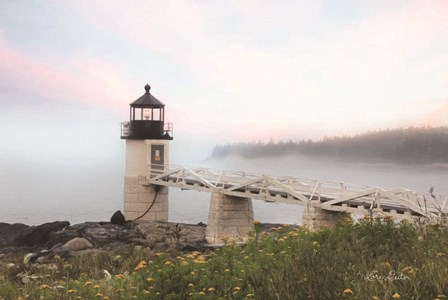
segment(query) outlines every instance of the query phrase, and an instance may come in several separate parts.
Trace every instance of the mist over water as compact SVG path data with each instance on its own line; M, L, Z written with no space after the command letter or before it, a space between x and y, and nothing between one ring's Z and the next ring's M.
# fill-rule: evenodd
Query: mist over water
M88 221L107 221L116 210L122 210L123 193L124 159L114 160L109 159L100 161L91 160L82 163L66 161L52 162L47 161L15 163L4 160L0 161L0 222L14 223L18 222L32 225L59 220L68 220L73 224ZM402 166L390 164L373 164L340 162L328 160L314 160L304 157L288 157L261 159L245 159L238 157L229 157L221 160L190 160L184 164L188 167L207 167L215 170L244 171L251 173L281 176L292 176L304 179L315 179L382 187L387 188L405 188L426 193L432 185L437 193L448 193L448 168L443 166ZM187 191L170 188L170 206L169 219L173 222L196 223L200 222L207 223L210 193ZM301 206L268 203L253 200L255 219L263 222L301 224L302 210Z

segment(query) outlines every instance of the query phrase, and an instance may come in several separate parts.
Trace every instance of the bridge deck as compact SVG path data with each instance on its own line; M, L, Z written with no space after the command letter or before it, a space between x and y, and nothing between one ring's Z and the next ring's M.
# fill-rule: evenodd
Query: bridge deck
M370 211L375 211L385 215L391 215L400 219L415 216L422 216L433 218L444 216L448 213L447 203L448 199L448 194L419 193L405 189L386 189L368 186L325 181L301 179L289 176L282 177L263 175L256 175L243 172L216 171L204 168L190 169L179 166L173 166L169 165L163 166L158 165L148 169L147 183L151 184L181 188L185 190L192 190L210 192L219 192L230 196L243 197L270 202L275 202L305 206L318 206L323 209L333 211L341 211L366 214Z

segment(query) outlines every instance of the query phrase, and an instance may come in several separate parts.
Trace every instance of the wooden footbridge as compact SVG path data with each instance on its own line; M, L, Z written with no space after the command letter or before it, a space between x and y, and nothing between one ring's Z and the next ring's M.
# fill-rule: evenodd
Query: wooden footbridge
M369 186L325 181L301 179L289 176L279 177L275 176L250 174L245 172L217 171L205 168L188 168L172 165L153 165L148 168L147 185L155 185L175 187L185 190L192 190L223 194L229 196L304 206L305 210L315 208L331 212L344 212L364 215L374 213L378 215L394 217L398 220L424 217L436 222L448 214L448 194L421 193L405 189L387 189Z

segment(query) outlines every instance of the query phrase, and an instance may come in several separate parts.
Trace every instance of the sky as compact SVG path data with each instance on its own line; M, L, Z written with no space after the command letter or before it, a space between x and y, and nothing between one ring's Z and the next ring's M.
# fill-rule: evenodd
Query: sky
M404 1L400 0L244 1L183 1L48 0L44 1L2 0L0 6L0 130L3 140L0 144L0 156L4 161L14 162L30 160L70 162L124 160L124 141L120 140L120 123L129 119L129 104L143 94L145 84L150 83L152 94L166 104L166 119L174 124L171 161L188 163L191 157L207 157L215 144L248 141L319 139L327 136L356 134L373 130L414 126L448 126L448 0Z

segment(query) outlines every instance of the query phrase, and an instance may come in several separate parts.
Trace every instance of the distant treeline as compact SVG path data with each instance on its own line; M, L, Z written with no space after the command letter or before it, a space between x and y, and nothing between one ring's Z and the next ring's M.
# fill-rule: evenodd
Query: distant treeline
M275 156L298 155L317 156L336 157L340 159L345 159L364 161L408 163L424 164L433 163L448 163L448 127L410 127L412 128L377 131L354 136L334 137L327 137L318 141L307 140L270 142L266 143L260 141L256 142L239 143L215 146L212 153L212 158L221 158L231 155L237 155L248 158L254 158Z

